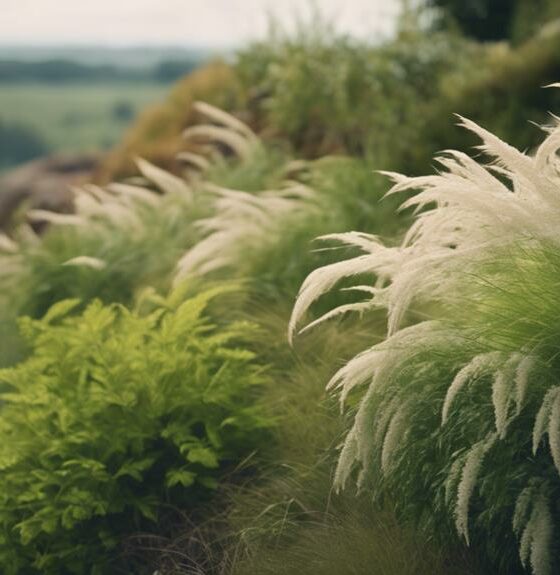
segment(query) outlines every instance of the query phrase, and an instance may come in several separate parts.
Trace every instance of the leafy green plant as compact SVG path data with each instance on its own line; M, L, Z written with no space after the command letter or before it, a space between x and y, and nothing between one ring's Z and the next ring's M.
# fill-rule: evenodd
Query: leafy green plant
M560 129L556 124L533 156L527 156L466 119L462 123L482 139L481 149L492 157L493 164L483 167L465 154L451 151L439 159L444 169L438 175L415 178L389 174L396 182L392 192L421 190L402 204L422 210L400 247L386 247L374 236L355 232L328 237L360 250L360 255L315 270L303 284L291 322L294 331L310 305L343 279L368 276L376 280L353 286L368 298L335 308L307 326L349 312L380 308L388 310L388 336L385 341L361 352L334 375L329 386L340 391L342 401L357 407L341 453L335 483L341 488L352 478L379 498L391 496L402 514L433 525L447 539L452 526L465 541L485 550L509 574L523 566L537 575L556 573L560 515L556 501L560 493L558 361L558 319L560 312L556 295L560 279L558 222L560 218L558 163L557 155ZM410 325L417 316L424 321ZM511 553L517 546L519 560Z
M29 358L12 368L0 371L1 394L0 440L0 563L3 573L106 573L123 537L139 530L154 530L162 506L193 507L208 496L224 473L262 444L269 421L255 403L257 389L265 380L264 372L241 341L255 334L255 326L242 322L216 327L204 311L208 301L225 290L219 287L185 299L183 287L164 299L152 296L141 305L148 311L130 311L117 304L106 306L95 300L77 315L78 300L66 300L53 305L42 320L23 319L20 326L32 349Z

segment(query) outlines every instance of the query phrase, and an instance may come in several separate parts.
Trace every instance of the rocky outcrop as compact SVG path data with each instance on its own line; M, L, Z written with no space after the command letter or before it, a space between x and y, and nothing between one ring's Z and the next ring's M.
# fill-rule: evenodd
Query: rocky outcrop
M28 202L30 208L43 209L60 212L68 212L72 210L72 197L71 186L89 181L100 162L100 156L95 154L87 154L71 155L62 155L50 156L27 163L10 171L0 178L0 229L6 227L12 215L24 202Z

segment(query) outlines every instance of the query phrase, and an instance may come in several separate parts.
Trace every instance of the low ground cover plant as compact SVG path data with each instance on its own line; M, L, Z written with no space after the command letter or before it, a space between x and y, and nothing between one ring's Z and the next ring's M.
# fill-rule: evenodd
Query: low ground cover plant
M153 296L142 304L142 311L94 301L77 314L78 300L66 300L53 305L42 320L21 319L21 328L32 350L28 358L13 368L0 370L0 483L0 563L3 573L107 573L124 537L136 531L155 531L159 512L167 505L191 510L213 490L222 475L262 445L270 422L256 404L256 394L266 376L243 341L255 336L255 327L245 322L215 326L204 309L225 288L216 288L185 299L184 287L164 299Z

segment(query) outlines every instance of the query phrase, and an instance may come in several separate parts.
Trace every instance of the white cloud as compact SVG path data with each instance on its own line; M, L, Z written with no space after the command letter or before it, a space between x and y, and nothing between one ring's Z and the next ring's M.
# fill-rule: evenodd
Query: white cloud
M224 46L241 43L266 33L268 11L285 23L293 23L297 14L309 14L309 5L299 0L164 0L95 0L91 3L74 0L0 0L0 37L2 43L49 44L73 43L84 44L193 44ZM360 36L386 34L391 31L400 0L316 0L315 4L336 22L338 28Z

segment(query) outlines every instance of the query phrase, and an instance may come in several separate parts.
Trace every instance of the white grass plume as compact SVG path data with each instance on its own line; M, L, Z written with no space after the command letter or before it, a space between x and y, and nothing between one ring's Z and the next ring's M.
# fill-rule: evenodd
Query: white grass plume
M171 194L176 194L190 199L192 196L192 191L186 182L180 178L160 168L141 158L136 158L135 161L138 168L142 175L164 193Z
M560 144L560 128L556 125L533 156L522 154L472 122L462 119L462 125L483 139L482 150L491 157L493 165L482 166L461 152L445 151L440 159L443 169L438 175L410 178L392 173L386 173L395 183L389 194L420 190L402 204L402 208L411 207L422 211L406 236L400 248L386 248L374 237L356 233L332 235L328 239L352 245L366 254L350 261L346 267L343 262L318 269L303 284L293 313L290 329L294 334L307 309L322 295L333 288L341 279L362 273L373 273L387 284L386 289L370 302L373 308L380 302L389 312L389 333L397 330L409 305L415 300L436 299L450 293L449 269L461 269L461 261L471 261L474 256L518 239L552 241L560 245L560 192L559 161L555 154ZM512 190L503 182L509 180Z
M19 251L19 247L17 243L12 239L5 234L0 233L0 252L9 253L16 253Z
M546 485L536 488L532 485L525 489L520 496L516 508L516 532L521 533L519 551L521 562L525 568L530 568L534 575L551 575L552 571L553 558L551 554L551 544L554 532L554 525L550 511L548 498L546 494ZM524 528L520 529L523 522L525 523ZM530 519L525 520L528 514Z
M105 268L107 264L101 259L89 256L78 256L66 261L61 265L70 266L83 267L90 268L96 270L101 270Z
M200 154L192 152L183 151L178 153L176 157L179 161L183 162L188 165L193 166L197 169L202 172L207 172L211 166L211 162L204 156Z
M202 101L197 101L193 103L193 109L210 121L227 128L244 136L247 140L255 142L258 138L253 131L246 124L227 112Z
M407 431L410 401L401 404L392 417L388 426L383 443L381 454L381 469L385 474L389 469L393 457L402 439L403 434Z
M184 130L183 134L183 138L188 141L199 142L216 142L226 146L238 156L241 160L245 160L249 158L251 154L253 143L240 134L224 127L211 125L195 125Z
M29 210L26 215L29 221L41 223L43 222L55 225L60 225L83 226L88 222L82 217L75 214L67 214L59 213L47 210L37 209Z
M516 412L519 415L524 405L530 378L536 366L536 358L526 351L517 367L515 378L515 390Z
M509 420L509 407L515 400L514 388L515 384L515 375L518 367L523 358L521 353L515 352L506 359L495 374L492 386L492 399L494 410L496 430L500 439L505 437Z
M442 426L446 423L453 403L456 397L463 387L471 381L483 375L487 374L493 370L499 362L501 353L497 352L490 352L475 356L472 360L460 369L448 388L442 410Z
M267 191L255 194L224 188L208 183L203 188L216 197L213 208L214 215L197 223L205 237L184 255L177 264L176 283L188 276L201 276L222 268L241 263L247 250L266 245L278 238L283 226L288 225L289 218L299 215L302 211L315 205L309 199L315 196L310 190L301 184L276 191Z
M548 390L541 403L540 408L536 416L532 434L532 448L533 454L536 454L542 439L548 428L550 422L552 409L553 407L560 397L560 386L555 386Z
M245 161L249 160L255 148L260 147L260 141L254 132L244 123L232 115L205 102L198 101L193 104L193 108L209 123L196 124L185 129L183 133L183 138L194 146L196 150L201 150L201 143L213 145L215 150L220 151L215 145L225 146L241 160ZM201 158L198 154L182 153L179 157L203 171L207 169L205 162L205 156ZM208 156L208 153L202 155Z
M160 200L160 196L146 189L139 186L134 186L129 184L119 183L112 183L107 186L107 190L119 196L119 195L136 201L144 203L154 208L158 207Z
M469 508L470 502L484 458L487 453L493 446L497 438L495 433L493 433L472 447L465 457L464 464L461 473L461 479L457 489L457 496L455 512L456 518L456 528L459 534L464 536L465 540L469 545Z

